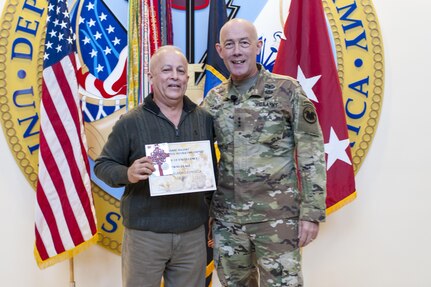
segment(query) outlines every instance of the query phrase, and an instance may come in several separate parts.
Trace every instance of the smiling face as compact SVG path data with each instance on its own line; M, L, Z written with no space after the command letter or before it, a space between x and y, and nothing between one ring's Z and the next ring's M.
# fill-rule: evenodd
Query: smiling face
M227 22L222 28L220 32L220 43L216 43L216 48L219 55L223 60L228 70L230 71L233 81L241 81L249 78L255 75L258 71L256 64L256 57L260 52L263 43L257 39L257 33L253 24L247 20L241 19L234 19Z
M184 96L187 88L187 83L189 78L188 73L188 64L185 57L178 48L171 46L164 46L155 53L151 59L150 64L150 70L149 77L152 87L154 95L154 99L158 104L162 104L166 106L172 106L182 102Z

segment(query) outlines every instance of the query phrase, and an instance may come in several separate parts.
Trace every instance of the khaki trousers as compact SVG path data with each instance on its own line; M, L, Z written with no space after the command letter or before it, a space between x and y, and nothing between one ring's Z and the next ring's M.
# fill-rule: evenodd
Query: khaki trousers
M206 244L204 226L202 225L196 229L182 233L156 233L149 231L144 231L125 228L122 253L122 269L123 287L160 287L162 277L164 278L164 287L201 287L205 286L206 251Z

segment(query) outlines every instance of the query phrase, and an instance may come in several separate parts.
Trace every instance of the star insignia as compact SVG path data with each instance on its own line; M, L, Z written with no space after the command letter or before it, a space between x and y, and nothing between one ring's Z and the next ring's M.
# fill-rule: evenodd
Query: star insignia
M301 85L307 97L311 100L315 102L319 102L317 98L317 97L312 89L319 79L320 79L321 75L315 76L310 78L306 78L300 66L298 66L297 79Z
M351 165L351 162L346 151L347 148L349 144L349 139L340 140L337 135L333 128L331 127L329 142L324 144L325 153L327 153L327 170L329 170L334 163L338 160L344 161L346 163L350 165Z

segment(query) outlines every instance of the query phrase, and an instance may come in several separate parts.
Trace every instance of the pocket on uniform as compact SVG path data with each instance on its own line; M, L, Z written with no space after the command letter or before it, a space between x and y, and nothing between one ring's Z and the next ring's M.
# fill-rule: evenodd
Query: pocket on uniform
M259 143L267 145L273 147L278 145L279 141L283 139L288 124L278 117L278 113L269 113L268 115L260 116L257 120L252 134L250 138L250 143Z

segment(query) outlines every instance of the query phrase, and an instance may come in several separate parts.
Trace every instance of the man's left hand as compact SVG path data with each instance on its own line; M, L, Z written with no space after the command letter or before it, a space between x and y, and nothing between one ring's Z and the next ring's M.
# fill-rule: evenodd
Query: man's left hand
M308 245L310 243L317 237L319 230L319 223L312 222L308 221L300 221L299 224L299 247L304 247Z

